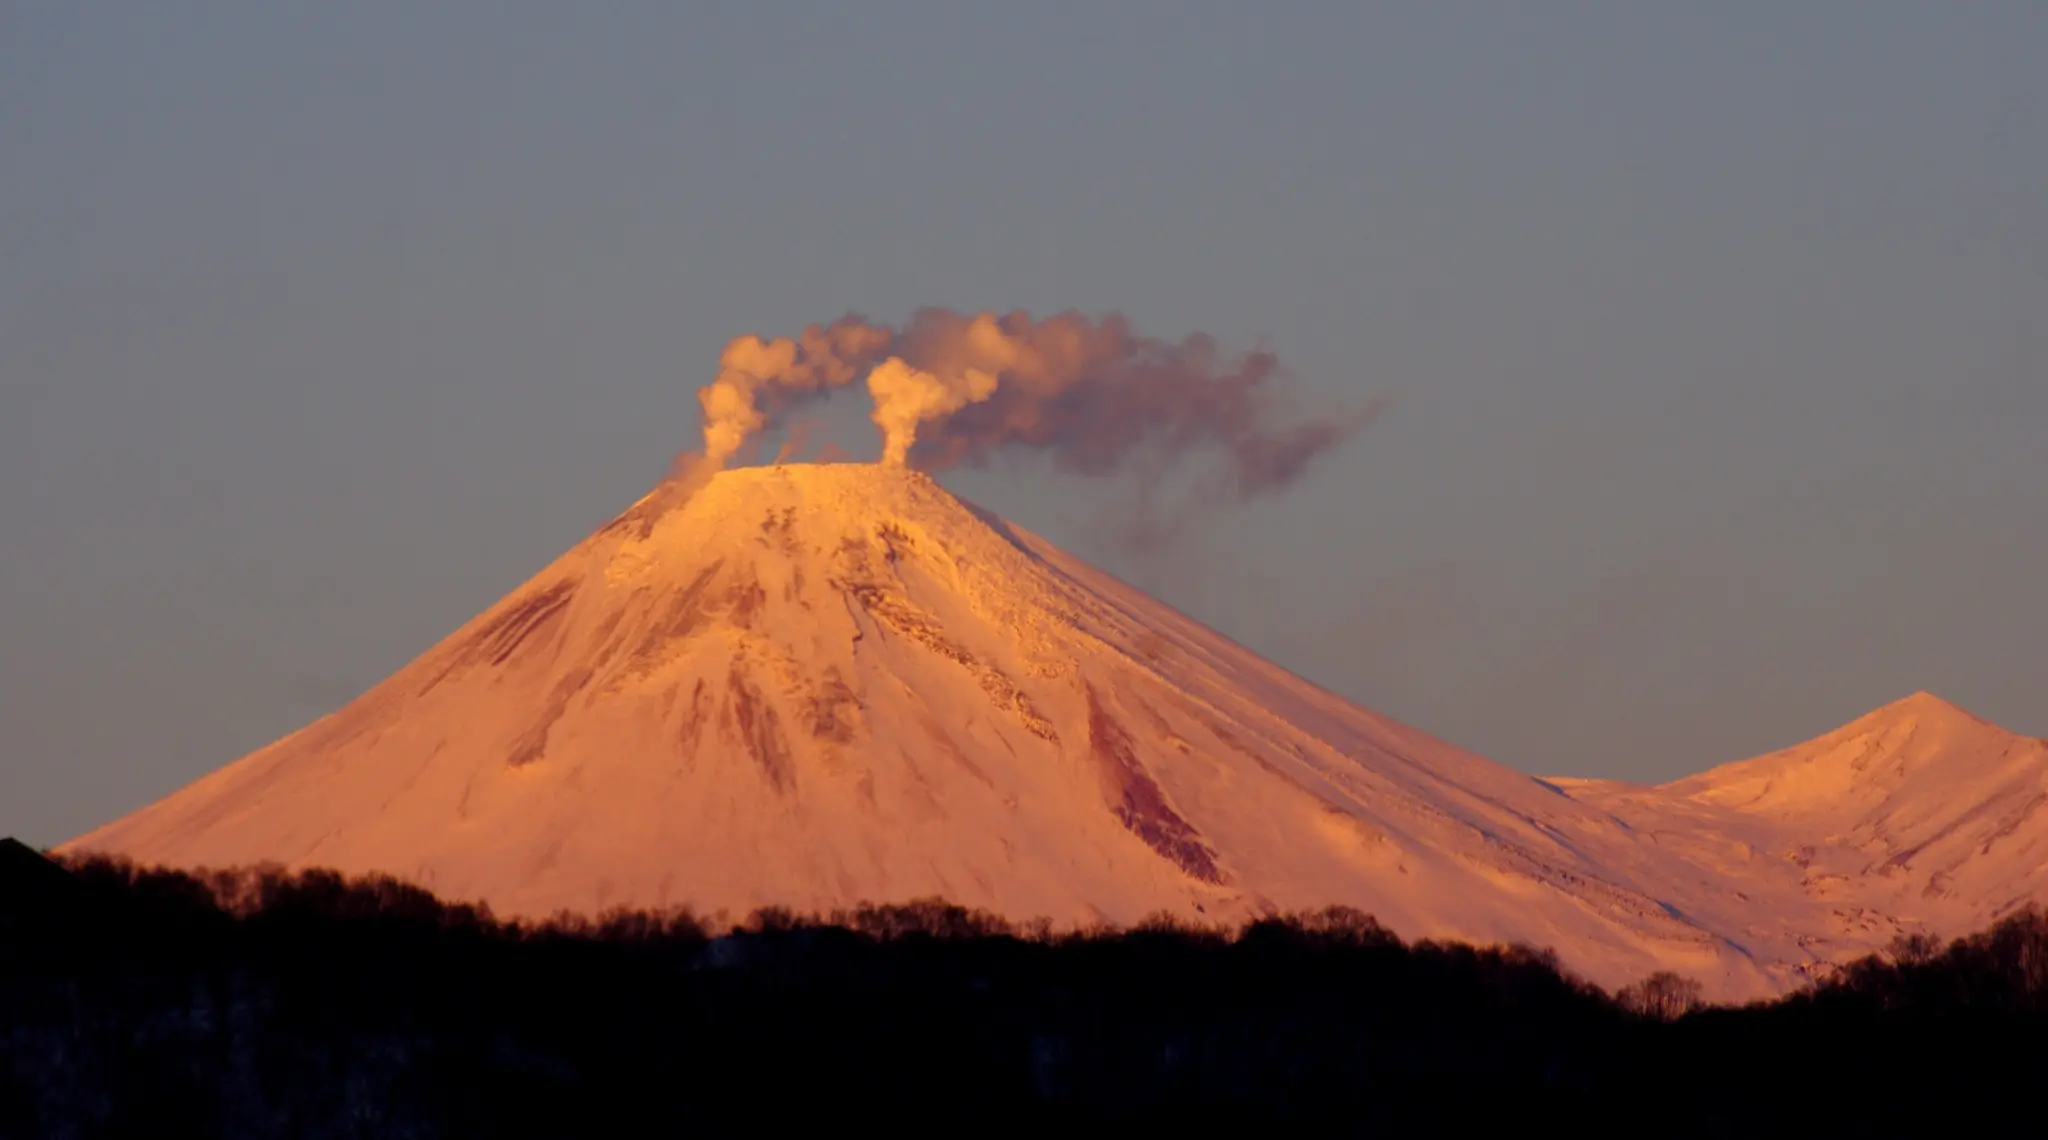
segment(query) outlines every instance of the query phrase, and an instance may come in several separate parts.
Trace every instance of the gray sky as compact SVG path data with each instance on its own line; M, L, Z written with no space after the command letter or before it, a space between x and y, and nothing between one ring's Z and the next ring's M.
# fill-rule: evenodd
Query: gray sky
M0 832L52 843L146 802L339 705L429 646L639 495L697 435L694 393L735 333L781 333L852 310L894 321L920 305L1127 312L1144 333L1271 344L1306 393L1339 404L1391 395L1394 410L1282 500L1208 517L1185 557L1147 565L1111 557L1099 521L1130 489L1019 469L948 477L954 489L1128 575L1240 640L1341 693L1524 770L1659 780L1796 741L1920 688L2025 732L2048 734L2048 45L2048 4L2018 3L1417 4L1305 3L775 4L679 5L0 5ZM833 414L834 438L871 456L875 437L851 406Z

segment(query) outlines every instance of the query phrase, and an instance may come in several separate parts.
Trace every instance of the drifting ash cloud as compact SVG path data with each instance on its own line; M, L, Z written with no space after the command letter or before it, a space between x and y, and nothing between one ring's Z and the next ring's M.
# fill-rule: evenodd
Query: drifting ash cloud
M714 471L808 402L860 384L874 403L871 417L883 435L883 462L931 471L987 466L1002 455L1041 455L1061 471L1091 476L1136 474L1148 492L1182 464L1207 460L1194 482L1196 498L1206 502L1239 501L1283 490L1298 481L1319 457L1346 443L1382 412L1383 404L1294 418L1277 358L1269 350L1230 356L1204 333L1171 342L1137 334L1123 316L1064 313L1036 320L1025 312L969 314L927 307L899 328L850 315L828 325L812 325L793 337L740 336L725 346L717 379L697 393L704 417L704 460Z

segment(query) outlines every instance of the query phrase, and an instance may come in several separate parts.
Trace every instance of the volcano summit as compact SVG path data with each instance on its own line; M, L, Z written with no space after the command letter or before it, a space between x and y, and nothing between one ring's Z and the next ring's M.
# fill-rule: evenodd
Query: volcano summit
M737 918L762 905L809 911L935 896L1023 920L1131 923L1160 910L1203 922L1347 903L1404 935L1555 946L1567 964L1610 986L1665 968L1696 976L1719 997L1773 993L1797 982L1817 962L1880 945L1899 925L1844 913L1794 872L1729 866L1725 843L1668 844L1595 797L1521 774L1348 703L902 467L798 464L732 470L659 488L424 655L336 713L66 847L173 865L222 867L267 862L391 873L510 915L678 905Z

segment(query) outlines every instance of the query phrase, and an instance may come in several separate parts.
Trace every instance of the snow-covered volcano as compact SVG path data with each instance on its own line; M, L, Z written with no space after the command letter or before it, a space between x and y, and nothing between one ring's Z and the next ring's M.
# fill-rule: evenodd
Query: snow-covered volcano
M1820 961L1883 944L1899 924L1847 918L1762 838L1669 842L1605 801L1627 790L1587 785L1574 795L1347 703L914 473L844 463L743 469L653 493L414 662L342 710L68 846L179 866L266 863L394 873L513 915L675 904L739 917L764 904L806 910L934 896L1024 919L1129 923L1161 910L1200 921L1341 903L1367 910L1401 934L1554 946L1569 965L1607 985L1674 968L1727 998L1781 991Z
M2018 736L1932 695L1920 692L1798 746L1651 788L1602 781L1554 781L1573 795L1690 854L1737 884L1790 874L1807 897L1823 901L1844 931L1902 929L1953 935L1974 931L2024 905L2048 900L2048 741ZM1819 929L1807 933L1815 948L1837 958L1859 938L1828 948Z

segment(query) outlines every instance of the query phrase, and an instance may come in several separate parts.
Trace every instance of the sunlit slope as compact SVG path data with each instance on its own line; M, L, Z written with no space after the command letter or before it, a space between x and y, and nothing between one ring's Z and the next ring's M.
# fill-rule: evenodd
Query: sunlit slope
M1896 925L1844 925L1774 838L1674 842L1591 795L1574 796L1343 701L911 472L849 463L724 471L702 487L660 489L392 677L334 714L68 846L178 865L284 864L394 873L513 914L675 904L737 917L766 904L809 910L937 895L1025 920L1133 922L1159 910L1202 921L1342 903L1369 911L1402 934L1554 946L1570 966L1611 985L1663 968L1695 975L1725 998L1772 992L1798 981L1819 959L1883 944ZM1726 792L1701 789L1701 810L1727 817Z
M1804 943L1822 957L1839 958L1868 943L1870 934L1891 930L1953 936L1975 930L2022 906L2048 899L2048 742L2011 733L1933 696L1921 692L1804 744L1652 788L1600 781L1554 781L1580 800L1613 813L1643 833L1736 882L1791 868L1801 893L1824 906L1826 922L1800 932Z

